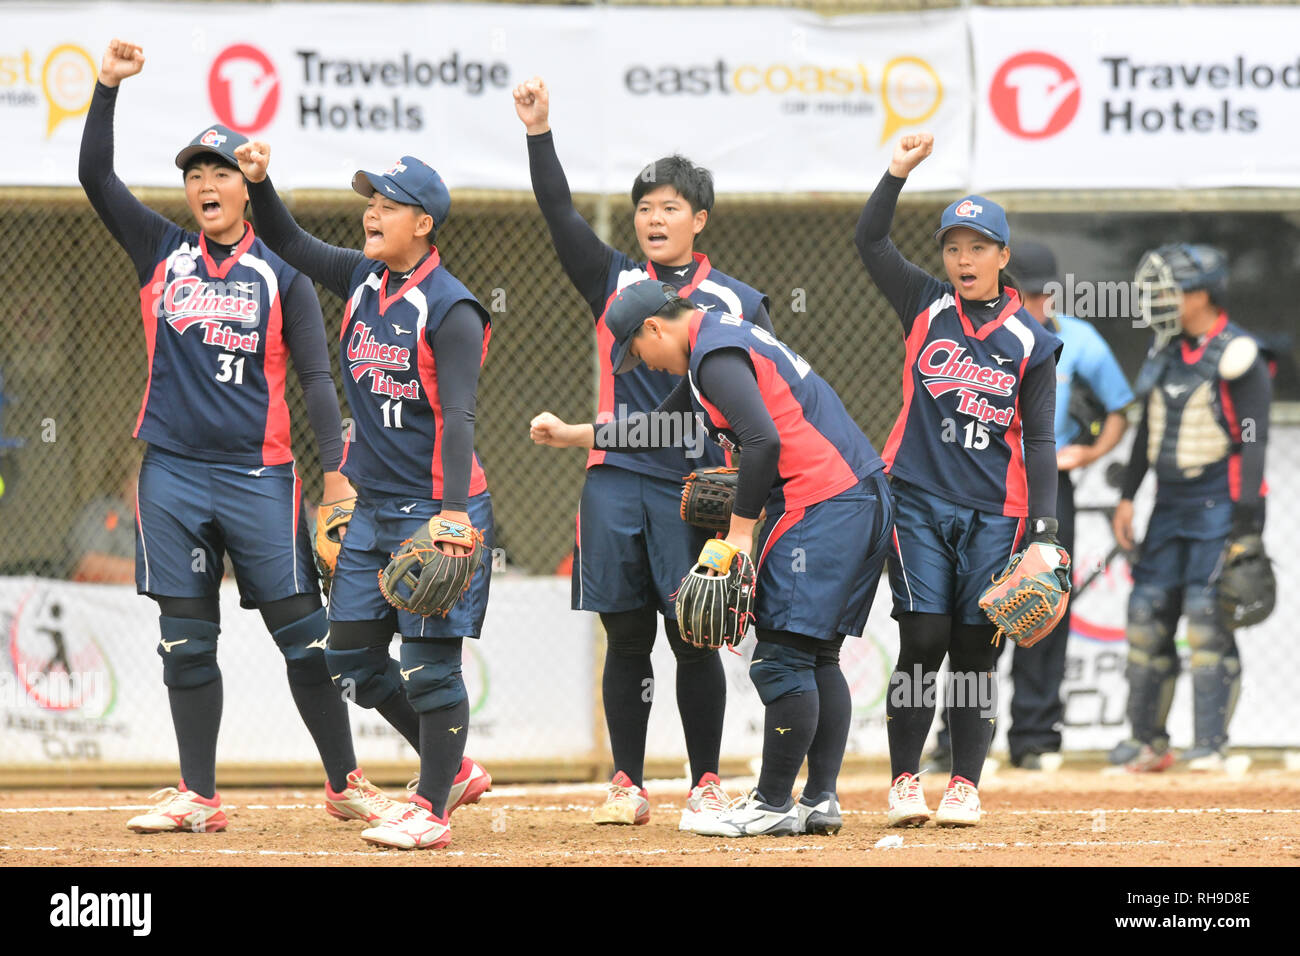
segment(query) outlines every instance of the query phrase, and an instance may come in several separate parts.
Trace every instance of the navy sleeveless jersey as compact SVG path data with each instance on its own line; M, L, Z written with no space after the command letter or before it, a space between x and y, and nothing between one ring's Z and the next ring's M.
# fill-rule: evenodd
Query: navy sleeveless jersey
M432 339L448 310L461 299L473 303L485 319L484 348L480 361L485 357L490 333L487 314L464 285L441 266L436 248L396 291L388 292L390 276L384 263L366 258L354 272L341 331L341 361L344 389L355 425L346 443L341 471L364 489L434 499L443 498L442 453L442 417ZM472 463L468 493L472 497L487 490L486 480L476 454Z
M780 443L778 477L764 507L770 515L827 500L859 484L863 478L882 470L884 464L865 434L847 412L836 392L799 356L765 330L733 315L697 312L690 318L691 354L688 374L695 403L702 411L705 426L715 441L735 447L735 438L724 415L698 389L699 364L713 351L736 348L744 351L753 366L762 400L776 427Z
M950 501L1006 516L1027 517L1028 499L1019 400L1020 384L1026 371L1051 358L1062 343L1021 307L1018 294L1009 288L1002 312L975 329L952 285L932 278L909 304L912 316L905 340L902 409L882 453L889 473Z
M205 237L170 224L156 250L157 265L139 292L148 358L148 380L133 435L176 454L233 464L278 465L292 461L289 414L284 395L288 351L282 332L281 291L287 289L298 274L259 240L250 225L231 256L218 265L208 253Z
M705 254L693 253L697 266L689 284L670 269L659 275L653 263L635 261L621 252L613 251L605 295L605 307L623 287L644 279L654 278L677 287L681 297L688 299L705 311L714 310L742 317L757 315L763 300L762 294L745 284L712 268ZM597 347L600 363L600 380L597 425L637 412L653 412L680 382L680 378L665 372L652 372L642 364L621 375L614 375L611 361L616 341L606 326L604 312L596 320ZM664 448L628 451L594 449L589 453L587 466L606 464L675 481L700 468L716 467L726 464L721 449L708 445L701 457L688 459L683 448Z

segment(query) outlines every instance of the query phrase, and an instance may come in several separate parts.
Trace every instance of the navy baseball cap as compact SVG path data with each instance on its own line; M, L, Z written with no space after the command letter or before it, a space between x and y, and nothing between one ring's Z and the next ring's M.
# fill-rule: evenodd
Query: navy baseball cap
M238 162L234 154L235 149L248 141L246 137L220 124L213 124L202 131L183 149L176 155L175 164L183 172L195 157L205 153L215 155L228 164L238 169Z
M1040 242L1024 241L1016 244L1012 251L1008 266L1022 291L1029 294L1045 294L1047 284L1059 281L1057 262L1050 248Z
M622 288L609 305L605 314L605 324L616 340L612 364L615 374L621 374L634 368L641 360L629 354L633 339L646 318L656 314L679 296L678 290L666 283L653 279L644 279Z
M935 240L941 239L945 232L953 227L964 226L975 230L1005 245L1009 242L1010 232L1005 213L1000 205L978 195L970 195L949 205L943 212L940 227L935 234Z
M404 156L391 167L382 173L376 173L359 170L353 175L352 186L357 193L368 198L377 191L397 202L420 207L432 217L436 228L440 227L448 216L451 199L449 192L438 173L424 162L411 156Z

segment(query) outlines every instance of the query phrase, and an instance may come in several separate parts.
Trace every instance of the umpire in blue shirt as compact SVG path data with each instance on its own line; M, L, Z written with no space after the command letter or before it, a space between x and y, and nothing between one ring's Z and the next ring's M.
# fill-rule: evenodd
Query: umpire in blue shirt
M1008 268L1020 285L1025 309L1063 340L1063 347L1057 367L1055 435L1057 448L1059 540L1069 553L1075 554L1075 516L1073 471L1092 463L1117 446L1128 425L1122 409L1134 400L1134 394L1108 345L1091 323L1055 312L1051 292L1061 288L1055 257L1046 245L1023 241L1015 246ZM1070 617L1069 610L1053 632L1030 650L1015 650L1012 664L1013 694L1008 742L1012 764L1027 769L1041 769L1041 754L1060 752L1063 715L1060 687L1064 676Z

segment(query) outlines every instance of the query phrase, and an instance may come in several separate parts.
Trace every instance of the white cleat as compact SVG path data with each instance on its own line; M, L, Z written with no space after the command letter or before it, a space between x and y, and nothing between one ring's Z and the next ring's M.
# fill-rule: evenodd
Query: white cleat
M399 818L407 808L407 803L395 801L368 780L359 768L348 774L346 787L340 792L335 792L326 784L326 810L331 816L344 820L357 820L375 824Z
M787 798L787 805L783 807L772 806L759 801L756 790L737 798L724 810L714 816L702 818L697 816L695 832L702 835L726 837L769 836L789 836L799 833L799 819L793 798Z
M698 784L691 791L681 815L679 826L679 831L698 832L696 824L698 820L713 818L728 809L731 799L722 787L719 779L716 774L708 773L702 776Z
M225 830L228 821L221 807L220 795L216 794L211 798L205 798L193 791L187 790L182 779L179 789L170 787L158 791L150 796L158 801L152 810L131 818L127 823L128 828L138 833L179 832L205 833Z
M950 783L940 804L935 817L937 825L945 827L964 827L978 825L981 817L981 808L977 788L961 778L953 778Z
M445 847L451 840L451 831L446 822L434 815L428 802L417 794L412 797L401 817L395 820L387 820L377 826L362 831L361 836L368 843L402 850L417 849L433 849Z
M904 772L894 780L889 791L889 804L888 827L921 827L930 820L932 814L925 800L921 785L920 774L914 775Z

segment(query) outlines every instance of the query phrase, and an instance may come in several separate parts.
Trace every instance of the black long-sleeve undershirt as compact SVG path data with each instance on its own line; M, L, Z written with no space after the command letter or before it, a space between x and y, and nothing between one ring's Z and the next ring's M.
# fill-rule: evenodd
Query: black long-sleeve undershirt
M781 444L777 428L763 401L752 364L741 348L728 348L709 353L700 363L697 376L700 390L725 417L743 455L733 513L740 518L757 519L778 477ZM637 431L629 426L635 415L623 420L595 426L595 447L600 448L620 448L619 439ZM688 378L684 378L655 411L689 416L694 410ZM664 436L651 429L644 429L647 447L661 447Z
M141 286L148 282L156 267L159 245L173 224L135 198L115 173L113 123L118 88L111 88L97 82L84 127L79 158L79 178L93 208L112 235L129 255ZM300 273L281 294L282 334L301 385L311 427L316 438L323 471L338 471L343 453L341 416L331 371L320 304L308 278ZM205 244L212 259L219 263L230 257L237 244L221 244L206 236Z
M890 231L899 195L906 179L897 177L887 171L865 205L855 231L854 241L860 257L872 278L900 319L905 335L909 334L914 316L911 305L931 277L926 271L905 258L890 239ZM1051 358L1025 372L1020 385L1019 400L1030 518L1055 517L1058 485L1054 427L1056 391L1055 359ZM961 298L963 312L978 329L991 317L1001 314L1007 300L1002 293L993 308L988 303Z
M441 457L443 478L442 508L446 511L466 511L472 464L477 389L484 337L483 317L473 303L462 299L450 307L431 339L437 370L438 398L442 411ZM351 293L352 275L367 260L359 251L325 243L302 229L282 202L269 178L249 185L249 192L262 238L283 259L345 301ZM403 277L392 276L390 281L400 282Z

